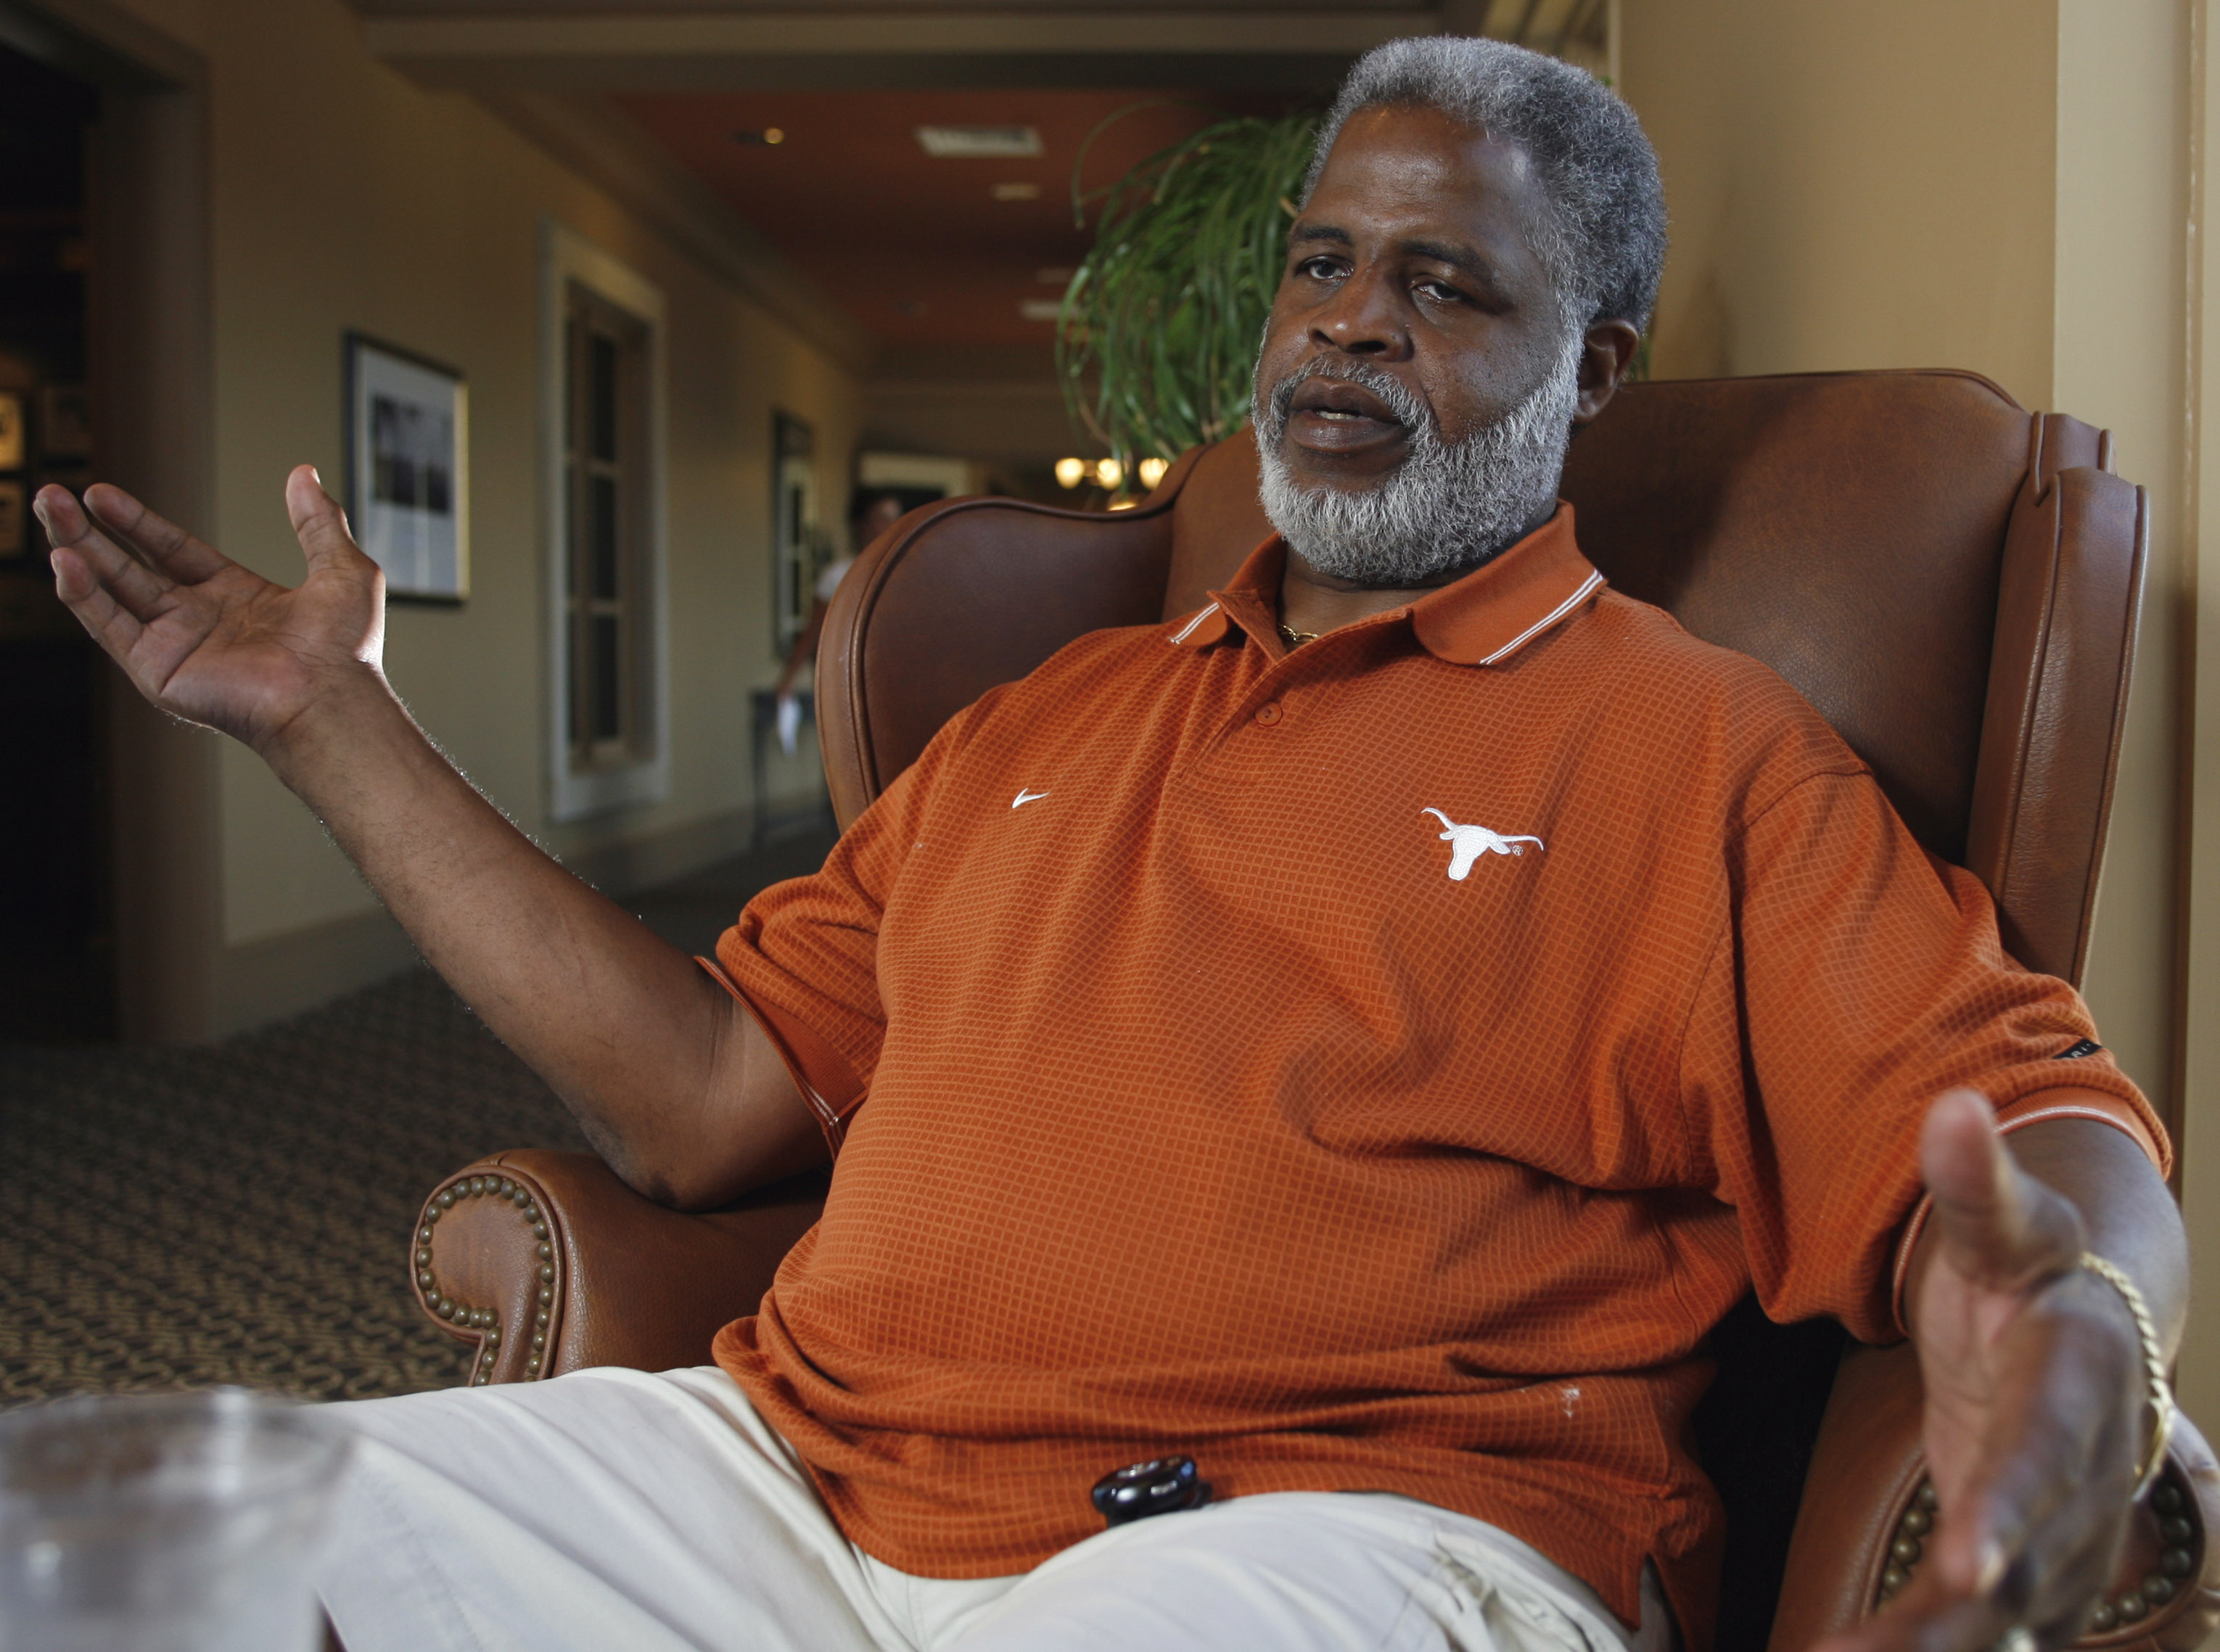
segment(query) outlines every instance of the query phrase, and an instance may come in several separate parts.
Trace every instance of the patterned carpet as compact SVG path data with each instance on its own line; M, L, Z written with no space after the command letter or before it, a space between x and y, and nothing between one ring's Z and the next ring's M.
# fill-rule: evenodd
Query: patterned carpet
M451 1386L463 1378L465 1354L422 1317L407 1290L405 1247L419 1201L440 1176L485 1152L521 1145L584 1145L553 1095L426 970L387 981L288 1022L194 1050L0 1046L0 1406L63 1393L240 1382L317 1400L375 1396ZM794 838L629 903L658 931L689 951L704 950L754 889L817 864L830 838Z

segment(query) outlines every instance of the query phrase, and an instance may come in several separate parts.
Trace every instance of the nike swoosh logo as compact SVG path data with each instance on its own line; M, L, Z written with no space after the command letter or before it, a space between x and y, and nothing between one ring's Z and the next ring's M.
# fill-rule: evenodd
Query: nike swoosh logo
M1050 794L1045 793L1032 793L1022 789L1010 806L1013 810L1027 802L1046 797Z

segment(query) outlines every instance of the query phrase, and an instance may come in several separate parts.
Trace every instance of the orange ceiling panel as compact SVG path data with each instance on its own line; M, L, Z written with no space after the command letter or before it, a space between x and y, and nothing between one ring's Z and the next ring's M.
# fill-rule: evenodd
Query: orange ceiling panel
M1225 114L1281 113L1286 101L1271 95L1058 90L744 92L627 95L614 100L643 129L884 342L895 346L1045 344L1053 337L1053 321L1023 318L1023 302L1059 297L1062 287L1039 275L1075 266L1091 243L1091 229L1075 227L1071 196L1074 165L1083 142L1105 118L1130 109L1088 148L1082 184L1089 191L1119 177L1135 163ZM1044 153L1029 159L932 159L914 135L922 125L1029 126L1039 131ZM734 139L770 128L784 134L776 146ZM996 198L996 186L1025 186L1038 190L1034 198Z

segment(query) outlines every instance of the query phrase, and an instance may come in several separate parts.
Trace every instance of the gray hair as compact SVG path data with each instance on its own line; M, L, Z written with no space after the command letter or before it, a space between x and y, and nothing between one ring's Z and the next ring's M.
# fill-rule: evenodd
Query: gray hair
M1302 195L1306 203L1344 123L1360 109L1386 104L1436 109L1466 127L1519 146L1531 158L1551 210L1534 228L1537 252L1573 326L1581 330L1600 320L1622 320L1643 328L1654 303L1666 251L1666 218L1656 156L1631 110L1607 86L1573 65L1501 41L1437 35L1394 40L1369 52L1351 70L1319 136Z

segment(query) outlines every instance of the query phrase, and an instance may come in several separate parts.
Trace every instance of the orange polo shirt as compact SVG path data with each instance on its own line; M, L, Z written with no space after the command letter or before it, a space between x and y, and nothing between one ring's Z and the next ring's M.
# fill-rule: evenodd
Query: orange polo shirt
M844 838L820 874L766 890L720 942L721 969L781 1044L839 1150L823 1220L788 1256L758 1313L722 1331L714 1355L807 1462L845 1532L870 1554L914 1574L968 1578L1021 1571L1102 1527L1087 1493L1107 1469L1164 1452L1191 1452L1220 1497L1294 1489L1388 1489L1496 1523L1588 1580L1630 1621L1649 1556L1693 1643L1707 1642L1718 1509L1682 1441L1708 1330L1752 1284L1776 1318L1833 1314L1870 1341L1893 1337L1890 1249L1919 1196L1915 1140L1930 1098L1967 1082L2015 1114L2067 1085L2115 1098L2095 1111L2161 1153L2158 1122L2107 1057L2058 1059L2094 1030L2074 992L2006 958L1982 887L1913 843L1861 760L1769 670L1689 637L1665 614L1603 589L1562 508L1549 524L1466 579L1288 653L1275 630L1282 546L1268 541L1207 609L1175 623L1092 633L961 714Z

